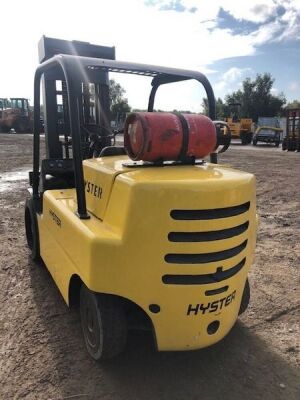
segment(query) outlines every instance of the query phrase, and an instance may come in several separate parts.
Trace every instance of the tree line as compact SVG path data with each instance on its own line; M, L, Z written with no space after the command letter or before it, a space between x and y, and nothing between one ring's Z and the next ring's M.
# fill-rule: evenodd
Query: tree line
M224 101L220 98L216 99L216 118L222 120L231 115L231 109L233 104L238 104L240 109L240 117L251 118L256 123L259 116L267 117L284 116L286 108L300 108L300 100L294 100L293 102L287 103L284 93L274 94L273 87L275 80L270 73L257 74L256 79L246 78L242 83L241 88L226 95ZM110 89L111 107L112 119L116 118L118 114L125 114L131 111L131 107L128 103L128 100L124 97L125 91L116 81L110 79ZM205 97L202 104L204 114L208 115L208 103Z
M276 95L272 91L275 80L270 73L265 73L263 74L257 74L256 79L246 78L242 83L242 88L226 95L224 101L220 98L216 99L216 118L221 120L230 115L231 105L234 104L240 104L240 116L244 118L252 118L254 122L257 122L259 116L265 117L284 116L286 108L300 108L300 100L294 100L293 102L287 103L285 95L282 92ZM207 99L203 99L203 105L204 113L208 115L208 108Z

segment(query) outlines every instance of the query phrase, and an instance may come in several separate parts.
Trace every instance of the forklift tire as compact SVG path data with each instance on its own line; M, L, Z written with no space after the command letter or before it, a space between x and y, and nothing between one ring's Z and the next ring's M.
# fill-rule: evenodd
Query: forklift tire
M244 313L247 309L250 301L250 286L248 278L247 278L244 289L243 293L240 307L238 315L240 315Z
M83 284L80 291L80 312L82 329L87 351L94 360L98 361L111 358L122 352L126 344L127 336L127 323L124 310L118 298L108 295L97 295L91 291Z
M255 139L254 138L252 143L254 147L255 146L257 145L257 140Z
M247 144L251 144L253 136L253 133L252 132L248 132L246 136L247 142Z
M23 133L27 131L28 131L28 124L25 120L21 119L17 121L16 122L14 126L15 132L18 133Z
M242 146L243 145L247 145L248 143L247 137L245 133L242 133L240 136Z
M285 139L283 139L282 144L282 149L284 152L287 148L287 144Z
M25 229L27 244L31 252L31 258L35 261L39 261L40 257L39 234L36 213L34 209L33 203L32 199L27 199L25 205Z

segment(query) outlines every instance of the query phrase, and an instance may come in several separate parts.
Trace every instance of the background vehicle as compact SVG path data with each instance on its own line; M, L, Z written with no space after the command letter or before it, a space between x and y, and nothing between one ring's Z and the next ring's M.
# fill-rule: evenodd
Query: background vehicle
M6 130L4 125L3 122L6 118L6 114L7 115L4 110L10 107L10 103L8 99L6 98L0 98L0 132L5 132L5 130Z
M253 120L249 118L240 118L240 114L241 104L239 103L231 103L228 107L230 112L230 116L225 119L230 128L232 138L241 140L241 143L245 145L251 143L253 134L252 129Z
M281 140L281 136L283 131L280 127L280 123L277 117L259 117L258 120L257 128L254 134L252 143L255 145L259 142L270 143L274 143L276 147L279 147Z
M26 201L25 222L27 242L34 259L42 258L69 307L79 305L83 334L88 352L96 360L114 356L124 349L128 329L138 327L152 330L158 350L190 350L208 346L221 340L231 329L240 313L245 311L249 302L250 292L247 274L253 259L256 234L255 180L253 175L217 165L216 147L224 142L224 151L229 145L223 131L221 136L216 134L226 123L219 121L215 122L215 100L213 91L207 78L199 72L132 63L115 61L114 49L80 42L70 42L42 37L40 44L40 65L35 74L33 171L29 174L33 195ZM112 146L109 116L108 71L146 76L150 77L152 85L147 113L129 114L125 125L125 148ZM193 78L204 86L208 99L210 119L204 116L153 112L156 93L162 85L181 81ZM56 80L67 81L68 118L70 129L63 142L56 129L57 113ZM45 128L46 158L40 161L40 135L38 118L40 114L40 81L43 74L45 79L44 93L46 122ZM91 111L89 89L94 84L95 108ZM70 49L84 57L70 55ZM203 160L205 155L210 156L210 163ZM57 52L68 54L52 57Z
M6 99L4 98L0 98L0 132L3 130L1 129L2 123L2 117L3 113L4 103Z
M32 118L32 114L29 103L28 99L22 98L11 98L3 102L3 108L1 114L1 128L3 132L8 132L12 129L19 133L28 132L32 131L32 125L33 123Z

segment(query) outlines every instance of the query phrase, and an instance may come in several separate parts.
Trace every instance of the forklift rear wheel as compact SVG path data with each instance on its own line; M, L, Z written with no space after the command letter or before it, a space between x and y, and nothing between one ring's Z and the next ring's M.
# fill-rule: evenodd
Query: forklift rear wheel
M35 211L33 205L33 203L32 199L28 199L27 201L26 199L25 210L25 230L27 242L28 246L31 251L31 256L34 261L38 261L40 258L39 235L38 229L38 225Z
M26 121L22 120L18 120L15 124L14 128L17 134L18 133L23 133L27 131L28 130L27 127L28 123L27 125Z
M240 307L239 311L239 315L243 314L247 309L250 301L250 286L248 278L247 278L244 289L243 293Z
M98 295L92 292L83 284L80 293L80 312L82 329L85 342L88 352L93 359L97 361L111 358L122 352L126 344L127 336L127 324L124 310L117 298L109 295Z

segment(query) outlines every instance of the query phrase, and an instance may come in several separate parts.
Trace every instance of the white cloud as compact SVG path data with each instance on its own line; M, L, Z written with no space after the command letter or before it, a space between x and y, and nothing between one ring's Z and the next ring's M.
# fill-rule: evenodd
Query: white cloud
M247 76L251 75L253 71L249 68L240 68L232 67L225 72L220 79L214 86L216 97L223 97L226 93L234 91L239 86L241 86L242 80Z
M300 88L300 81L293 81L288 84L288 89L293 92L297 92Z
M286 13L282 16L281 20L285 25L284 29L282 33L279 37L278 40L287 40L291 39L295 40L300 39L300 1L293 1L287 5L286 9Z
M224 0L219 2L219 3L223 9L231 14L234 18L238 19L242 19L253 22L258 23L262 23L266 21L274 12L277 6L276 2L271 0L251 1Z

